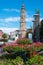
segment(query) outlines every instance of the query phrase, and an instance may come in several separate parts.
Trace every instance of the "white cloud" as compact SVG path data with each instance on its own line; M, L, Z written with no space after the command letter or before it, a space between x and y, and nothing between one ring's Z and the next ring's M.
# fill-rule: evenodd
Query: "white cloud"
M20 20L20 17L7 17L9 18L0 19L0 22L13 22L11 21L16 22Z
M11 18L7 18L6 17L5 22L9 22L13 21L16 22L20 21L20 17L9 17ZM33 20L33 18L29 17L27 19L26 17L26 22L29 22Z
M20 21L20 17L10 17L8 18L0 19L0 22L13 22L11 21L15 22L19 22ZM33 18L31 17L27 17L26 20L26 22L29 22L33 20Z
M16 9L11 9L7 8L9 9L3 9L3 11L11 12L15 11L16 12L20 12L20 10Z
M26 18L27 23L28 22L32 22L33 18L31 17L27 17L29 18Z
M9 22L13 21L16 22L20 20L20 17L9 17L11 18L7 18L6 17L5 22Z
M1 27L0 30L2 30L4 33L11 34L9 33L15 30L18 30L18 28L11 28Z
M10 17L6 18L0 19L0 22L20 22L20 17ZM26 17L26 22L32 22L34 18L30 17ZM43 18L40 18L40 22L41 21Z

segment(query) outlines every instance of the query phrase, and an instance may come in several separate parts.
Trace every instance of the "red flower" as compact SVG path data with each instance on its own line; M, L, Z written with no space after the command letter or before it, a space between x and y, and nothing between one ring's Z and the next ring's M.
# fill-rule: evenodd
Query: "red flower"
M33 56L36 55L36 51L33 51Z
M28 51L30 51L30 48L28 48Z
M32 52L31 54L30 52L30 58L34 57L33 56Z

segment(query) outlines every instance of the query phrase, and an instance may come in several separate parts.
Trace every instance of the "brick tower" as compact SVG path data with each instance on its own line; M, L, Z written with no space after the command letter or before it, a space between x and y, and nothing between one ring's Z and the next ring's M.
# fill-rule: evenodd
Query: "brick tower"
M20 32L21 38L25 38L26 34L26 24L25 17L25 13L24 4L22 4L21 10L20 21Z

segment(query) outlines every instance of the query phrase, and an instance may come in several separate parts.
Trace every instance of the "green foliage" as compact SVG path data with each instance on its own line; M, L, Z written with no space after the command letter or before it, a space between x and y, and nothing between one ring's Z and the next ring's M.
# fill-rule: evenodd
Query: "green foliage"
M14 51L16 52L20 52L27 51L27 49L28 48L24 47L15 46Z
M6 51L10 53L15 51L13 50L15 49L14 46L5 46L3 49L4 53Z
M23 65L23 59L20 57L18 56L14 59L10 59L12 60L8 59L0 60L0 65L20 65L18 64Z
M43 50L43 44L40 45L40 50Z
M28 39L18 39L17 42L19 44L31 44L31 41Z
M33 53L35 51L39 51L43 50L43 44L38 44L40 45L35 44L37 45L33 45L29 47L30 51L30 53Z
M9 40L7 39L1 39L0 41L7 42Z
M5 32L2 36L4 39L7 38L7 34L6 36Z
M27 49L27 47L23 46L21 48L20 46L7 46L3 48L3 51L8 51L10 54L7 56L6 54L5 56L3 54L4 58L9 59L5 61L2 63L2 61L0 62L0 65L18 65L18 64L23 65L24 63L23 61L25 60L23 58L26 57L26 61L25 62L26 62L26 65L43 65L43 56L39 56L38 54L35 55L31 58L28 57L29 55L27 56L27 51L29 52ZM37 50L33 44L32 46L29 46L30 49L30 53L32 53L35 50L35 51ZM42 49L43 48L43 45L40 45L40 49ZM13 52L15 53L12 57L11 53L13 53ZM22 55L20 54L20 55L16 55L19 54L21 51ZM14 56L16 56L15 58ZM3 57L1 58L2 59ZM10 58L13 57L13 58ZM24 51L26 51L24 52ZM23 55L23 57L22 56ZM8 57L10 57L8 58ZM10 60L10 59L12 59ZM15 53L16 52L16 53ZM23 53L22 53L23 52ZM23 54L24 54L24 55Z
M8 35L4 33L2 36L3 40L2 38L1 41L6 42L8 41L7 36Z
M0 60L0 65L24 65L23 59L19 56L18 56L14 59L6 59ZM27 62L26 60L26 65L43 65L43 56L35 55L34 57L30 59L28 58Z
M34 46L30 46L30 53L34 53L32 52L36 49L35 48Z
M35 55L34 57L30 59L30 63L32 64L37 63L38 59L38 55Z
M38 54L35 54L35 55L33 54L33 57L32 58L29 58L30 55L29 55L29 53L33 53L33 51L37 51L37 50L40 50L43 49L43 44L40 44L40 45L35 45L34 44L27 47L27 46L21 44L19 44L17 46L6 46L3 48L3 51L6 51L9 52L9 55L8 56L6 55L4 56L6 59L11 59L11 60L7 61L8 65L18 65L18 62L20 65L23 65L24 63L23 61L24 61L24 57L26 61L25 61L26 65L43 65L43 56L39 56ZM28 48L30 49L30 51L28 51ZM38 48L40 48L38 49ZM8 58L8 57L10 57ZM13 57L11 58L11 57ZM22 45L22 46L21 45ZM27 52L28 52L28 53ZM13 53L14 53L14 54ZM13 54L13 55L12 55ZM19 56L19 57L18 57ZM6 62L5 62L6 63ZM5 64L4 64L5 65ZM7 64L6 64L7 65Z
M42 62L43 58L43 56L35 55L34 57L29 60L29 64L32 65L39 65L43 64L43 60Z
M27 48L25 47L13 46L5 46L3 49L4 53L6 51L10 53L15 52L20 52L27 51Z
M12 63L15 65L20 65L18 64L23 65L23 63L24 65L23 60L22 58L18 56L18 58L17 56L15 60L12 60Z
M26 53L26 54L30 54L26 52L28 52L28 49L25 47L13 46L7 46L3 48L3 51L6 52L6 50L8 54L3 55L4 58L16 58L16 56L21 56L22 58L22 55Z

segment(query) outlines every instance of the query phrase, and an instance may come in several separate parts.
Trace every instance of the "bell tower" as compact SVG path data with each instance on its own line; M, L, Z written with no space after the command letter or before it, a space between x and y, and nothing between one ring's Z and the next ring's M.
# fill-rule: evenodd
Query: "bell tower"
M36 10L36 14L34 14L33 18L34 16L33 25L34 23L33 28L34 30L39 24L40 18L40 14L39 10Z
M40 13L38 9L36 12L36 14L34 14L34 18L33 23L34 24L33 27L33 37L34 41L40 41L40 25L39 27L40 19Z
M24 4L22 4L21 10L20 21L20 33L22 38L24 38L26 35L26 26L25 15L25 11Z

